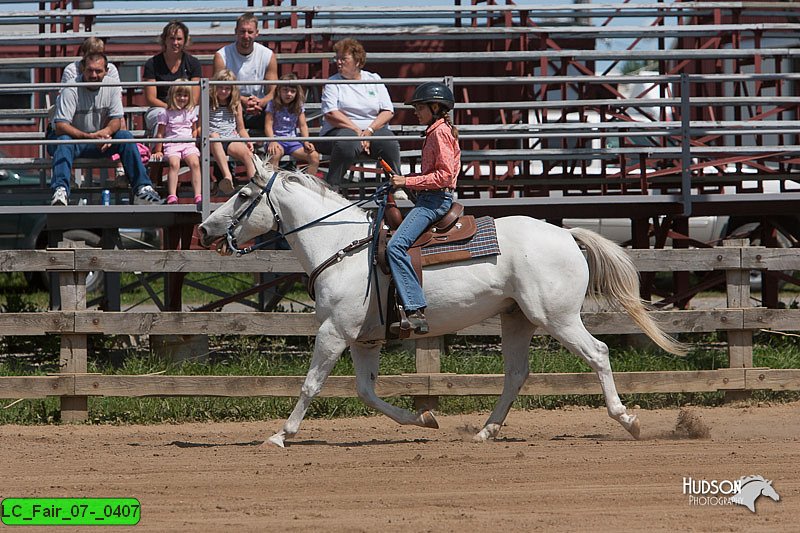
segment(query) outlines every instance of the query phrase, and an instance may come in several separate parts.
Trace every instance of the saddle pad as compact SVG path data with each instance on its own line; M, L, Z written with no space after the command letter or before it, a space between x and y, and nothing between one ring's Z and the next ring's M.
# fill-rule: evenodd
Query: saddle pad
M429 246L421 248L422 266L467 260L483 256L500 255L500 250L494 221L492 217L487 216L476 219L477 231L472 239Z

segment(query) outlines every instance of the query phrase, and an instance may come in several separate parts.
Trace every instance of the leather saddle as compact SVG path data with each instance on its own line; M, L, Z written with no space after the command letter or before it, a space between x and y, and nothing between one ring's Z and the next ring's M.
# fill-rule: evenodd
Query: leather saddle
M478 229L473 215L464 215L464 206L458 202L454 202L446 214L439 220L427 228L414 243L409 250L412 264L422 285L422 267L434 264L445 263L464 259L460 257L447 257L448 254L427 255L423 257L421 252L423 248L471 239ZM386 257L386 248L389 240L404 218L391 195L388 200L378 237L378 264L384 274L391 274Z
M439 220L427 228L414 243L408 252L414 269L421 286L423 281L422 266L464 260L463 252L439 253L423 256L422 249L429 247L470 239L477 233L477 226L473 215L464 215L464 205L454 202L448 212ZM386 249L389 240L404 218L391 194L387 200L387 204L378 234L378 244L377 263L383 273L392 277L386 257ZM404 313L397 303L394 289L390 290L387 305L387 338L409 338L411 329L390 330L389 325L401 319Z

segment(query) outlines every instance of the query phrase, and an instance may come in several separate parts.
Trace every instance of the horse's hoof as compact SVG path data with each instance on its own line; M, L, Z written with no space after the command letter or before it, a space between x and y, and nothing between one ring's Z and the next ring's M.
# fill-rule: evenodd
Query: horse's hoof
M501 425L497 424L487 424L484 428L473 437L474 442L482 443L495 437L496 437L500 430Z
M281 433L277 433L268 438L267 442L265 442L263 446L266 446L270 444L281 448L285 448L284 437Z
M483 430L478 433L472 437L472 441L476 443L485 443L488 438L485 434Z
M640 439L641 425L637 417L634 416L632 421L626 428L631 435L632 435L634 439L638 440Z
M439 429L439 425L432 412L427 410L419 414L419 419L422 427L434 429Z

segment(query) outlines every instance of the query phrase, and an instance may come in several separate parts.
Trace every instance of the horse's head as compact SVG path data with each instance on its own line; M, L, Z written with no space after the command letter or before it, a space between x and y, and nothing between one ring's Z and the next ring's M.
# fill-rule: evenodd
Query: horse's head
M256 173L253 179L244 186L224 204L213 212L199 226L200 244L207 248L218 242L217 250L222 253L232 253L229 243L239 243L234 246L240 246L250 240L271 230L277 229L277 221L268 203L265 188L274 172L272 168L258 157L253 155Z

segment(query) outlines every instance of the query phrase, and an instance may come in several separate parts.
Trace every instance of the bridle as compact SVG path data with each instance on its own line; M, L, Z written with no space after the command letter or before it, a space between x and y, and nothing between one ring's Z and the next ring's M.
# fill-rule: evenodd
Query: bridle
M372 201L376 202L379 209L370 233L367 237L355 241L338 251L314 269L309 275L307 290L311 298L315 299L314 283L323 270L341 261L346 255L371 243L368 280L365 298L369 296L372 279L377 283L378 276L376 267L377 241L378 227L381 223L386 205L386 198L393 188L390 182L381 183L372 195L366 198L352 203L289 231L283 232L281 226L281 219L270 197L270 194L279 172L275 171L256 197L250 203L231 223L226 232L228 247L239 256L247 254L267 246L283 239L287 236L313 226L351 207L362 206ZM244 220L250 216L262 198L266 198L267 203L277 224L277 235L268 240L260 242L252 246L240 249L232 231ZM380 299L380 293L378 293L378 306L381 325L384 322ZM259 186L252 178L249 183Z
M281 220L269 196L278 174L276 170L267 182L261 189L259 193L250 203L231 223L226 231L226 237L229 249L239 256L247 254L280 240L283 236L281 232ZM234 229L241 224L242 221L250 216L263 197L266 197L268 205L277 223L279 236L268 241L259 243L253 246L239 249L236 237L233 234ZM250 182L258 187L258 184L251 178Z
M392 186L387 182L379 185L374 193L365 199L359 200L325 215L284 233L281 226L281 219L272 201L270 195L279 171L275 171L256 197L252 199L250 203L231 223L226 231L226 236L228 247L239 256L258 250L283 239L287 236L296 233L313 226L345 210L356 206L360 207L370 202L385 196ZM240 225L242 221L249 217L260 202L265 197L277 225L277 235L267 240L245 248L239 248L237 240L233 233L236 227ZM258 184L252 179L248 182L258 186Z

